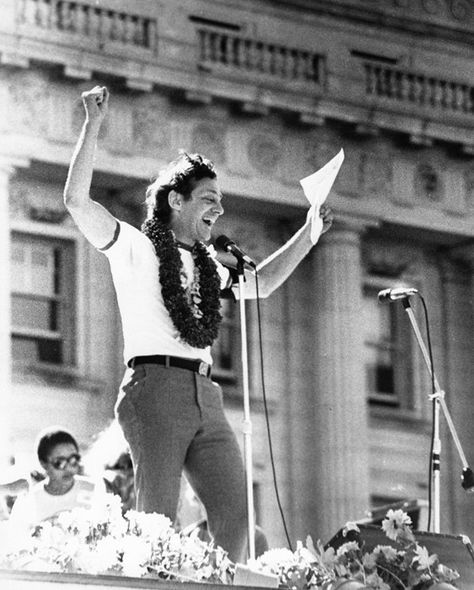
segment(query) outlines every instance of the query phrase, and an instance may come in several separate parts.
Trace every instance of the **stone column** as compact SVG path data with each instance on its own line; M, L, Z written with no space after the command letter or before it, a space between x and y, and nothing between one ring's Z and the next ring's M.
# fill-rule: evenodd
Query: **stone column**
M362 358L363 341L361 327L362 291L362 272L360 238L365 223L355 219L345 219L335 223L334 227L323 237L312 253L311 294L311 306L307 311L307 320L312 326L312 361L310 369L313 426L311 440L306 450L311 470L307 483L311 487L307 491L316 499L316 509L311 517L313 529L321 540L328 540L347 520L355 520L364 516L369 506L369 486L367 405Z
M0 467L5 467L9 461L11 443L9 435L10 431L10 418L9 414L11 390L11 305L10 272L10 222L9 199L9 180L14 171L13 165L8 161L0 158Z
M445 400L468 463L474 470L474 432L472 426L474 419L474 406L472 402L474 391L474 369L473 365L474 333L474 248L450 251L450 259L444 258L441 262L442 294L444 374L438 375L441 387L446 393ZM474 536L474 515L472 509L472 495L465 492L461 486L462 464L446 422L443 412L440 412L440 430L442 435L440 500L441 504L441 532Z

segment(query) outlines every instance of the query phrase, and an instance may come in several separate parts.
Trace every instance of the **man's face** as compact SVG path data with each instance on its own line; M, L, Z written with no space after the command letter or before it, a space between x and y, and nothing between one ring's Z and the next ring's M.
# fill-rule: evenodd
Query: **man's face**
M211 237L211 232L213 227L219 216L223 214L224 210L221 203L222 198L222 194L219 189L216 179L205 178L195 182L190 198L186 201L181 195L177 194L172 216L171 227L175 233L177 240L181 241L185 243L192 244L196 241L208 242Z

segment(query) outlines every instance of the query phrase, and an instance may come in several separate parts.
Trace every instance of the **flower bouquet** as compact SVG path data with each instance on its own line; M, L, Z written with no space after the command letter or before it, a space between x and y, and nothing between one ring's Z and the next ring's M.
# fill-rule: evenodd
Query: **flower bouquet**
M320 541L315 545L309 536L305 546L299 541L295 552L285 549L275 549L268 551L251 564L252 569L265 573L278 574L280 581L280 587L289 590L304 590L312 588L320 590L354 590L358 589L377 590L442 590L454 589L453 583L460 575L440 563L436 554L430 555L425 547L418 545L411 529L411 518L401 510L389 510L381 527L392 544L378 545L371 551L365 551L363 544L351 539L360 531L355 523L347 523L342 534L349 539L336 550L332 547L324 548Z
M14 530L2 531L2 539L7 539L0 551L0 568L37 571L98 574L114 574L133 577L152 577L185 581L210 582L228 584L232 582L233 566L224 550L202 541L195 535L188 536L175 531L169 518L155 513L149 514L131 510L122 515L120 498L108 494L107 500L102 506L91 509L78 508L59 514L54 520L43 522L29 535L16 535Z

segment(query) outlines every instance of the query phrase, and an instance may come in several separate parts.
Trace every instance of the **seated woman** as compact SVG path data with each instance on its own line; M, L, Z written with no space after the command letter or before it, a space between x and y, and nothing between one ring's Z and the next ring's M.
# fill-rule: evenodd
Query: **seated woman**
M78 507L90 508L94 503L102 498L105 492L104 486L97 483L92 479L79 475L81 468L81 457L79 453L79 447L74 437L68 431L61 428L54 427L41 432L39 436L36 450L39 461L45 473L45 479L33 485L26 493L19 495L13 506L10 517L10 522L22 528L31 528L38 524L42 521L52 519L62 512Z

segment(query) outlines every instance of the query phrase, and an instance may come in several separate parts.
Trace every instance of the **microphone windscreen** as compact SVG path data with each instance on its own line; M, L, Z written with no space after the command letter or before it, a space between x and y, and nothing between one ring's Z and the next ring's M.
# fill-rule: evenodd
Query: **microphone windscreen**
M228 237L224 235L221 235L216 238L215 242L218 247L225 251L229 248L228 247L232 242Z

